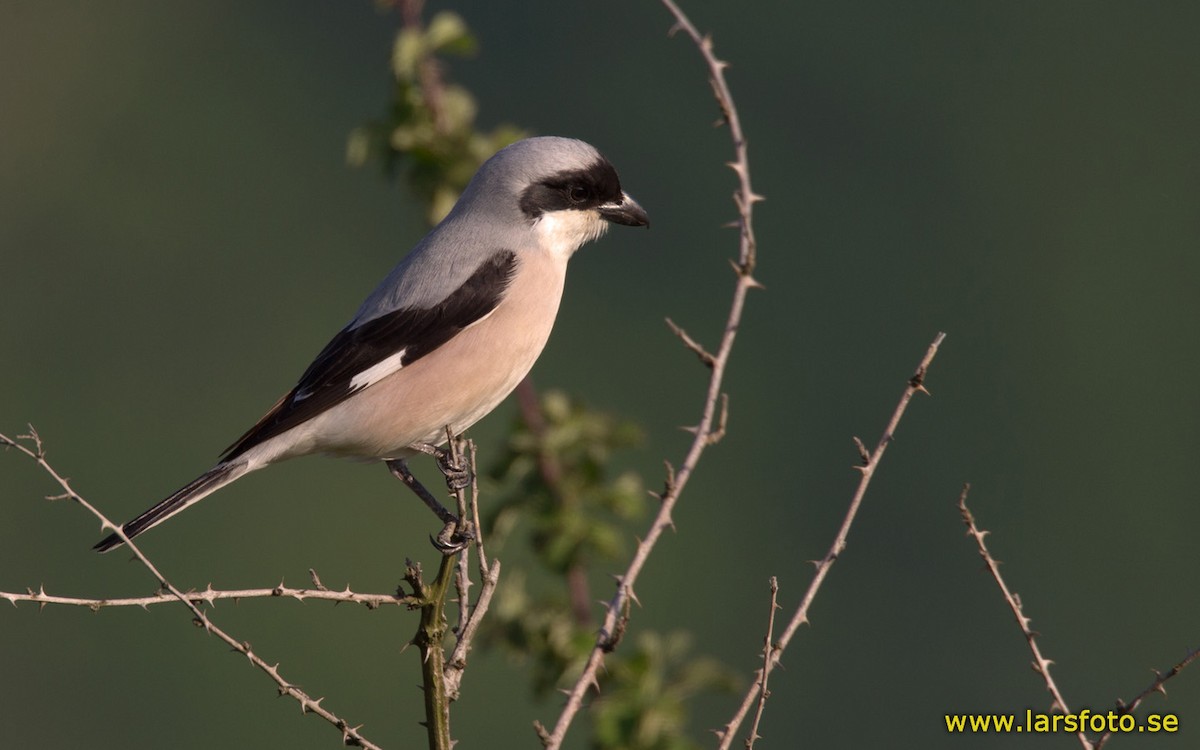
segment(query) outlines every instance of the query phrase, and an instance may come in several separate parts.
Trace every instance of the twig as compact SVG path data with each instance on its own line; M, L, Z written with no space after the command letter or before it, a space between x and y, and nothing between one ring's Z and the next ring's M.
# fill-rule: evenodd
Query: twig
M476 447L473 441L467 440L467 447L471 469L472 483L468 508L463 510L464 515L469 510L476 536L474 546L479 558L479 570L481 585L479 597L473 609L464 608L460 610L461 617L456 632L456 645L446 662L443 672L446 691L451 700L457 699L460 693L461 683L467 663L467 656L472 646L473 639L488 609L499 580L500 560L494 560L489 567L484 541L483 531L479 521L478 508L479 491L476 469ZM457 576L466 577L468 573L461 562ZM465 596L465 591L460 586L460 597Z
M738 185L734 198L738 216L739 244L737 260L733 263L736 281L728 315L718 347L712 358L707 389L701 416L683 463L666 485L658 512L648 531L639 543L625 572L617 577L617 590L606 606L606 613L597 638L580 676L567 693L567 701L552 731L548 731L538 722L534 726L545 747L554 750L559 748L589 689L597 684L597 674L607 653L616 648L631 601L636 601L634 585L662 533L673 526L672 512L706 448L710 445L725 371L741 320L745 299L750 290L762 286L753 276L756 260L756 243L752 222L753 205L764 198L753 192L746 141L736 106L724 77L725 62L714 56L711 39L701 35L680 8L670 0L661 0L676 21L671 31L682 30L689 36L699 51L709 73L714 95L728 125L735 158L729 165L737 175Z
M671 330L682 342L688 349L695 353L703 364L707 367L711 368L714 362L715 357L700 344L693 339L687 332L669 317L664 320Z
M442 555L437 576L432 584L426 586L422 581L420 564L407 561L405 579L410 583L421 612L420 625L411 642L420 650L425 711L425 725L431 750L451 750L454 743L450 736L449 707L451 700L445 684L445 654L442 646L446 628L444 610L445 598L455 571L455 555Z
M928 394L923 381L946 335L939 332L930 345L912 377L908 381L899 401L874 451L868 454L862 441L855 437L854 441L864 461L854 468L861 472L861 477L841 525L828 551L822 559L814 562L816 569L814 577L764 668L768 673L779 664L782 654L801 625L808 622L808 612L831 568L845 548L848 536L871 480L883 457L913 396L919 392ZM728 750L739 726L755 701L760 687L756 681L748 690L735 714L725 728L717 733L721 740L719 750Z
M297 701L304 713L312 713L322 718L340 730L345 744L376 750L380 748L359 733L360 726L352 727L344 720L321 706L322 698L313 699L304 691L281 676L278 664L271 665L253 652L249 643L237 640L213 623L195 601L172 584L125 534L121 528L75 491L67 479L62 476L47 462L43 444L36 430L31 426L29 434L20 436L15 440L0 433L0 445L13 448L34 461L59 485L63 493L49 499L70 499L84 508L100 521L102 530L116 533L143 565L155 578L159 585L190 610L196 624L226 644L234 651L245 656L251 664L269 676L277 686L280 695L286 695ZM34 444L32 449L19 442L22 438Z
M1037 633L1030 628L1030 618L1024 615L1019 596L1009 589L1000 572L998 561L992 556L985 543L985 537L989 532L979 529L965 502L971 485L965 483L959 497L958 506L964 523L967 527L967 535L973 538L986 567L998 586L1027 642L1034 659L1033 667L1041 676L1048 690L1053 697L1052 708L1064 714L1071 713L1056 683L1050 673L1051 661L1043 656L1036 640ZM1080 731L1076 734L1084 750L1091 750L1093 745L1084 732Z
M768 666L774 657L776 646L773 637L775 614L780 608L778 604L778 595L779 587L777 577L771 576L770 581L771 602L766 635L764 639L763 658L763 667L759 670L758 681L758 698L755 716L745 743L747 750L752 750L756 740L761 738L758 732L767 699L771 696L768 687L768 680L770 671Z
M1188 650L1184 658L1165 673L1155 670L1155 680L1127 704L1122 700L1117 700L1117 711L1119 715L1130 714L1137 709L1140 704L1151 695L1157 692L1166 695L1165 684L1168 680L1177 675L1184 669L1200 657L1200 649ZM1095 743L1095 750L1100 750L1114 734L1111 730L1104 733Z
M464 625L470 618L469 590L472 584L470 577L470 546L463 548L457 559L457 568L454 578L457 596L458 610L458 621L456 632L462 629ZM460 488L454 492L458 511L459 529L473 529L472 519L468 514L468 503L465 488ZM452 463L456 466L462 466L464 438L454 436L451 429L447 426L448 447ZM472 487L478 487L475 478L476 468L473 463L468 466L472 480Z
M361 604L372 610L385 605L406 605L410 603L406 596L395 594L361 593L351 591L348 587L342 591L331 591L327 589L305 589L288 587L281 583L276 587L229 590L216 590L210 586L202 591L189 590L183 594L189 602L213 605L220 600L237 600L261 598L287 598L303 601L310 599ZM0 599L7 600L15 605L19 602L32 602L44 606L48 604L88 607L94 611L107 607L136 606L145 608L153 605L178 602L179 598L172 593L164 592L149 596L100 599L50 595L40 585L38 590L27 589L24 593L0 591Z

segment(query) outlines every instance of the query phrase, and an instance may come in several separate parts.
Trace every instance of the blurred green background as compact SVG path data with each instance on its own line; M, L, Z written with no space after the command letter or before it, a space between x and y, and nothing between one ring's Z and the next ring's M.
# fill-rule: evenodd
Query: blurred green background
M963 480L975 485L970 503L1025 605L1071 707L1104 710L1200 644L1194 459L1200 439L1200 138L1200 6L1193 3L686 3L699 28L713 31L751 142L764 292L752 296L730 370L730 435L708 454L642 580L633 628L692 629L695 649L751 674L762 642L769 575L779 576L784 614L791 612L833 535L857 478L852 434L873 445L908 376L938 329L950 334L927 382L935 397L915 402L872 487L849 544L772 682L761 747L1012 747L1014 737L946 735L944 712L1016 712L1050 705L1022 639L962 529L954 503ZM394 19L367 2L3 3L0 17L0 432L42 431L53 464L113 517L125 520L197 474L288 387L374 284L424 232L422 207L371 170L346 167L346 136L385 107ZM696 53L657 3L542 3L454 3L482 43L479 59L454 63L450 73L478 97L483 127L509 121L539 133L578 136L602 148L654 221L650 232L616 231L576 256L559 323L533 378L644 424L646 445L624 459L658 486L662 458L679 459L698 410L705 374L661 322L668 314L704 342L715 345L733 280L729 148ZM90 611L26 605L0 613L0 714L6 747L337 747L337 733L280 699L263 677L194 630L180 608ZM382 468L307 458L247 478L146 537L144 547L180 587L305 585L310 566L332 587L391 591L407 555L433 563L429 519ZM251 601L217 606L218 621L386 747L423 747L416 650L400 653L416 615L312 603ZM8 454L0 467L0 589L117 597L154 589L141 567L88 552L99 528L80 508L38 500L55 489L31 463ZM525 688L527 664L478 655L454 715L462 747L537 746L529 722L557 717L557 698L538 703ZM1191 746L1200 712L1200 670L1192 668L1148 708L1180 713L1179 737L1117 737L1110 748ZM711 695L693 705L693 736L727 721L735 698ZM514 413L511 403L472 431L485 461ZM1019 744L1071 748L1074 738L1056 735ZM523 555L513 548L505 572L520 574Z

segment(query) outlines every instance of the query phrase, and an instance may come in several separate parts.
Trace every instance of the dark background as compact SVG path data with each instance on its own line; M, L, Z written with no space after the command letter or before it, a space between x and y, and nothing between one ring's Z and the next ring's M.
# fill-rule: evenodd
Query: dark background
M1071 707L1104 711L1199 644L1195 543L1200 311L1200 66L1196 3L795 3L686 3L699 28L713 31L751 142L761 263L729 374L730 435L706 457L642 580L633 628L691 629L696 653L716 655L749 676L762 641L769 575L779 576L784 614L790 614L836 529L857 478L852 434L873 445L909 374L937 330L949 332L944 348L885 460L844 553L772 682L760 747L1012 747L1014 737L946 735L946 711L1021 712L1050 706L1023 640L963 531L954 503L963 480L1010 583L1020 594ZM125 520L197 474L288 387L374 284L424 232L421 207L371 170L346 167L347 133L384 111L394 19L367 2L4 3L0 25L0 432L42 431L53 464L112 517ZM533 377L644 424L647 444L623 459L659 485L662 458L680 459L703 392L704 373L661 323L667 315L715 346L732 285L730 149L696 52L657 3L455 3L482 42L481 56L450 69L479 99L483 126L511 121L538 133L578 136L599 145L654 220L650 232L616 231L576 256L557 329ZM23 606L0 613L0 721L9 747L334 747L339 739L218 643L195 632L180 607L100 611ZM144 538L146 551L180 587L305 585L310 566L331 586L391 591L407 555L431 562L430 522L381 467L307 458L249 477ZM251 601L218 605L216 620L384 746L423 746L417 653L400 649L415 627L414 614L311 603ZM55 489L32 464L8 454L0 468L0 588L95 596L151 594L154 584L121 554L93 556L98 524L78 508L38 500ZM477 655L454 716L461 747L537 746L529 723L555 719L559 700L533 701L520 662ZM1200 672L1185 672L1148 709L1180 713L1179 736L1116 738L1110 748L1188 747L1200 714ZM733 695L694 703L693 736L729 719ZM513 411L511 403L471 432L486 457ZM508 576L528 566L516 549L504 557ZM1060 735L1031 744L1068 748L1077 741ZM597 570L597 597L611 590Z

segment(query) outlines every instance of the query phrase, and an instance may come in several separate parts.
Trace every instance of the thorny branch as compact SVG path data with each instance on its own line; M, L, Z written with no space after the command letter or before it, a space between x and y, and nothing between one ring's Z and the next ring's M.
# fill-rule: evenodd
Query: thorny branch
M1009 589L999 570L999 563L992 555L986 545L985 538L990 532L978 528L973 515L965 503L971 486L965 483L958 499L958 507L969 536L975 541L979 554L1000 590L1026 640L1034 659L1033 668L1041 676L1053 698L1052 708L1068 715L1070 711L1056 683L1050 673L1050 666L1053 662L1043 656L1036 640L1037 633L1030 628L1031 619L1024 614L1019 595ZM1116 709L1118 715L1131 714L1147 698L1155 692L1166 694L1165 683L1200 657L1200 649L1189 651L1182 660L1165 673L1155 670L1155 680L1128 703L1118 699ZM1110 729L1093 742L1081 731L1076 735L1085 750L1100 750L1114 734Z
M1185 668L1200 657L1200 649L1189 650L1183 659L1174 665L1166 672L1155 671L1155 680L1128 703L1118 699L1117 704L1117 711L1119 715L1130 714L1137 709L1140 704L1151 695L1157 692L1166 695L1165 683L1177 675ZM1094 744L1095 750L1100 750L1114 734L1110 729L1102 735Z
M597 638L580 677L567 693L567 701L552 731L535 722L535 728L545 747L551 750L559 748L589 689L597 685L597 675L607 654L616 647L624 630L631 601L636 603L635 584L661 534L673 526L672 512L706 448L715 442L714 426L722 396L721 389L725 371L739 326L746 297L750 290L762 286L753 276L756 260L756 242L752 222L753 205L764 199L752 190L747 145L738 112L724 75L727 63L715 57L711 38L701 35L681 9L671 0L661 0L675 20L671 32L683 31L697 47L709 72L713 92L732 140L735 159L727 164L737 175L738 186L734 194L738 217L739 245L737 260L733 262L736 280L727 320L716 352L709 354L689 338L683 338L685 344L703 360L710 370L708 386L699 421L692 431L694 436L683 462L677 470L670 469L658 512L645 536L639 543L631 561L624 573L617 577L617 591L606 604L606 613ZM700 351L711 357L710 364Z
M459 697L462 678L474 637L489 607L499 581L500 561L495 559L489 564L478 512L478 481L476 467L476 448L473 441L467 440L466 445L472 481L469 498L465 498L465 490L458 491L460 518L470 521L475 535L474 549L479 557L478 569L481 581L480 593L473 609L468 606L467 595L470 586L468 557L469 547L461 553L455 579L459 598L460 617L455 632L456 643L443 668L443 677L446 694L451 702ZM452 438L451 445L456 445Z
M979 529L966 503L970 488L970 484L964 484L958 500L958 507L969 536L975 541L979 554L1000 590L1026 640L1034 659L1033 668L1039 673L1052 697L1052 709L1068 715L1070 711L1059 688L1050 673L1051 661L1043 656L1036 639L1037 634L1030 627L1031 619L1024 614L1022 604L1018 595L1009 589L999 570L999 564L987 548L985 538L989 532ZM1084 748L1090 748L1091 744L1084 732L1079 732L1077 736Z
M773 638L774 630L775 614L780 608L778 604L778 595L779 587L777 578L773 576L770 579L770 609L763 650L763 666L758 672L756 678L757 704L753 721L745 745L748 750L752 750L755 742L761 738L758 731L767 700L770 696L768 681L770 671L768 666L774 657L776 649L776 644Z
M344 744L375 750L380 748L361 735L359 726L350 726L348 722L321 706L323 698L314 698L279 674L279 664L270 665L254 652L248 642L239 641L214 624L196 602L194 594L184 593L172 584L125 534L122 529L72 488L69 481L61 475L47 462L42 441L35 429L30 425L30 432L14 439L0 433L0 446L14 449L32 460L58 484L64 493L46 498L52 500L69 499L83 507L100 521L102 531L116 533L135 556L167 592L190 610L197 625L223 642L236 652L246 657L251 664L267 675L277 686L280 695L286 695L297 701L304 713L312 713L324 719L341 731Z
M945 337L945 333L939 333L930 345L912 377L908 380L904 391L874 451L868 452L860 439L853 438L863 463L853 468L861 472L861 477L841 525L826 555L814 563L816 570L814 577L784 632L772 650L771 655L762 668L767 674L779 664L782 654L801 625L808 622L808 612L828 573L846 546L848 536L871 480L888 446L892 441L901 420L911 400L918 392L929 394L924 385L928 369ZM759 695L760 683L756 681L748 690L734 716L726 726L717 733L721 740L719 750L728 750L738 729Z
M190 590L183 593L187 600L196 604L203 603L212 606L219 600L238 600L260 598L287 598L304 601L309 599L360 604L372 610L385 605L406 605L410 603L402 594L358 593L347 588L342 590L292 588L280 583L277 587L225 590L212 589L211 585L201 591ZM107 598L88 598L50 595L41 587L36 591L28 589L23 593L0 591L0 599L7 600L15 605L19 602L32 602L44 606L50 604L86 607L96 611L106 607L137 606L145 608L153 605L178 602L180 598L168 592L139 597Z

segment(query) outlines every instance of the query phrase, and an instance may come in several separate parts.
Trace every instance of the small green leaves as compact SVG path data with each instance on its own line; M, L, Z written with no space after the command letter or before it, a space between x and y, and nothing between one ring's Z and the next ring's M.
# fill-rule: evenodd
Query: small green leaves
M458 14L448 11L443 11L438 13L430 20L424 42L431 52L435 52L462 57L473 56L478 50L478 42L467 26L464 20Z
M588 408L560 391L549 391L542 395L540 422L535 430L525 419L510 434L507 449L490 473L506 489L492 505L492 526L500 531L510 528L515 520L508 516L520 510L521 518L531 522L534 549L547 569L559 574L597 560L615 560L622 552L622 540L629 536L622 522L638 517L645 506L646 496L640 477L626 470L610 477L613 453L641 442L641 430L633 423Z
M731 691L737 687L738 680L730 668L713 659L691 653L691 637L685 632L662 634L650 631L639 636L629 651L609 660L607 670L601 681L600 694L593 706L594 733L593 746L599 750L636 748L640 750L690 750L701 746L687 738L689 701L698 694L714 691Z
M477 52L478 43L461 17L446 10L435 15L428 25L406 24L397 32L391 62L394 81L392 100L384 117L355 129L347 141L347 162L360 167L372 162L380 164L388 179L402 179L426 208L429 224L436 224L448 213L478 167L495 152L527 134L514 126L502 125L488 134L476 130L477 102L467 89L444 81L444 65L437 55L468 56Z

